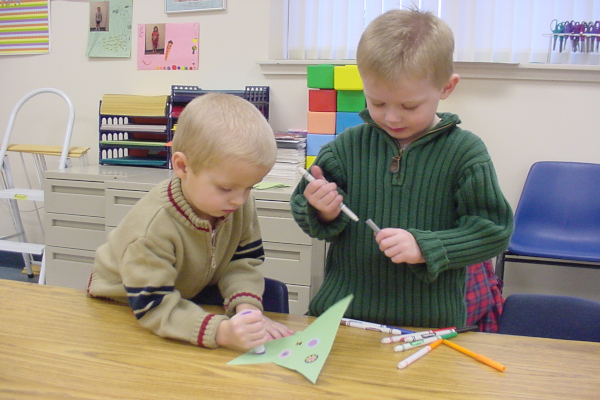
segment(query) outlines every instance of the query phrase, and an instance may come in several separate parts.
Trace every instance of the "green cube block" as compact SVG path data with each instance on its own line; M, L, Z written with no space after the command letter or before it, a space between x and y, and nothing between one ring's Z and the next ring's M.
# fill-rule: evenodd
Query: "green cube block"
M366 107L366 102L363 90L339 90L337 94L337 112L358 112L362 110Z
M311 65L307 66L307 84L308 88L333 89L334 85L334 66L327 64L322 64L320 65Z

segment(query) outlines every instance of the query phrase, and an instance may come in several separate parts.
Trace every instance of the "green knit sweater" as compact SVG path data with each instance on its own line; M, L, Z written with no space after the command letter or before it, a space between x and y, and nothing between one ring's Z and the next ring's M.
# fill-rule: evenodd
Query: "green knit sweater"
M324 169L326 180L336 182L347 206L359 216L360 222L353 222L343 213L328 225L319 221L315 211L302 194L307 184L304 180L298 184L291 198L292 213L300 227L310 236L331 242L328 254L323 285L310 304L309 314L318 316L334 303L349 294L354 294L354 299L346 313L346 317L386 324L429 327L462 326L466 320L465 292L466 266L489 259L506 249L513 226L512 211L500 189L491 159L483 142L475 135L458 127L459 117L452 114L439 114L441 122L402 151L393 139L373 122L366 109L360 114L366 123L348 129L321 149L314 163ZM372 231L364 222L369 217L381 228L392 227L406 229L415 237L426 262L422 264L395 264L379 250ZM394 158L399 159L397 173L389 171Z

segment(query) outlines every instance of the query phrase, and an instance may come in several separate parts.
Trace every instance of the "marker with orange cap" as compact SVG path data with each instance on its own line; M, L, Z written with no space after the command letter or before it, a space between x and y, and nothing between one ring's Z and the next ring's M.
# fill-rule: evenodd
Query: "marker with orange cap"
M440 345L444 339L438 339L438 340L425 347L414 353L398 363L398 368L401 369L406 368L406 367L427 354L436 347Z

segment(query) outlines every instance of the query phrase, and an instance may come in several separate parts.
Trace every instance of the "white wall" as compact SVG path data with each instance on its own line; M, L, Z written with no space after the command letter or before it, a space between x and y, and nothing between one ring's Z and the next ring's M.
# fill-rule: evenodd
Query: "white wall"
M89 2L85 0L51 2L51 28L52 52L48 55L0 57L0 130L6 127L11 109L24 94L41 87L54 87L65 91L71 98L77 111L72 145L91 147L90 162L97 163L98 119L98 103L103 94L113 93L147 95L169 94L172 84L196 85L206 89L242 89L247 85L269 85L271 89L271 123L274 129L306 128L307 94L305 75L284 73L265 74L258 62L268 60L273 51L271 47L272 27L284 23L278 13L282 0L227 0L227 11L164 14L164 0L134 0L133 31L139 24L193 22L200 23L199 56L199 71L138 71L135 57L138 38L133 37L132 58L89 58L85 57L89 24ZM465 129L471 130L484 139L494 159L501 185L509 201L515 208L529 166L537 160L564 160L600 162L600 136L596 118L600 104L600 78L591 83L547 80L480 78L459 66L456 71L464 76L453 95L441 104L440 110L460 114ZM507 267L505 295L515 291L551 291L600 299L597 289L600 282L600 271L532 266L525 267L511 265ZM14 142L26 143L61 144L67 112L64 103L55 95L41 95L31 101L23 108L13 132ZM0 206L0 235L10 228L6 205ZM29 221L31 239L41 237ZM571 77L572 71L560 71L561 79ZM544 272L531 274L532 270Z

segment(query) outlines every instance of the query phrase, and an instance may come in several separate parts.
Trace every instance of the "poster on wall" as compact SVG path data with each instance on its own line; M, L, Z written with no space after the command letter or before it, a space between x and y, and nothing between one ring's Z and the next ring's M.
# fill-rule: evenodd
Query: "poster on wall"
M86 54L87 57L131 57L132 0L106 0L102 1L90 0L89 5L89 21L88 44Z
M0 0L0 55L44 54L50 52L49 27L49 0Z
M197 23L150 23L150 24L138 24L138 42L137 46L138 62L138 70L196 70L198 66L199 55L198 48L199 27Z

